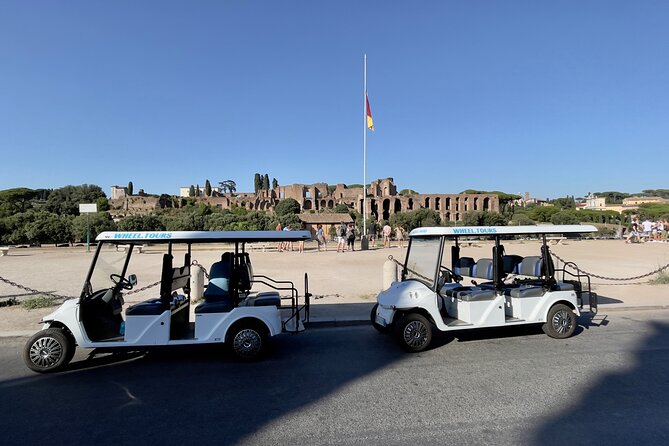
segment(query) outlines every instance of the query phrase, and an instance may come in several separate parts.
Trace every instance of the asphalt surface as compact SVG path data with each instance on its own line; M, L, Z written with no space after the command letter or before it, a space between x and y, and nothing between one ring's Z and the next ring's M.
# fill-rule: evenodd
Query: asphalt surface
M219 444L371 444L669 444L669 310L627 310L601 314L592 322L580 317L581 327L575 336L566 340L549 339L538 327L519 327L463 333L456 338L440 336L431 350L418 354L403 353L389 336L380 334L368 326L313 329L299 335L277 336L267 357L260 363L239 363L217 348L187 348L155 350L147 354L100 354L89 360L85 351L79 351L68 371L52 375L36 375L25 368L19 355L26 338L0 338L0 425L3 445L60 444L214 443Z

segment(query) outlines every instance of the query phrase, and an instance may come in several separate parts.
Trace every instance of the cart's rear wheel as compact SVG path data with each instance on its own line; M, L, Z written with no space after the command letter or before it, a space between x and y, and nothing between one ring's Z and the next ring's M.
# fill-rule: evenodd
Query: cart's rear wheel
M572 308L564 304L555 304L550 309L547 316L547 321L543 325L542 329L548 336L559 339L563 339L572 336L575 331L577 325L576 316Z
M23 357L27 367L34 371L42 373L46 373L58 371L67 365L74 355L75 345L71 338L61 328L50 328L41 331L32 336L26 344L23 351Z
M432 338L432 327L428 319L421 315L416 313L409 313L401 318L395 325L395 335L401 346L406 350L410 352L419 352L424 350L430 345Z
M235 356L244 361L250 361L261 357L264 352L268 340L267 329L259 322L242 322L232 327L228 334L226 342Z

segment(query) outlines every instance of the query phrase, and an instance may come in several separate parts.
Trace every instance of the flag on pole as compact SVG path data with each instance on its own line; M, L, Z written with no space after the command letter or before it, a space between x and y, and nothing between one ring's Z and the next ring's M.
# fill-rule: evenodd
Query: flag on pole
M372 117L371 110L367 94L366 95L366 105L367 123L367 127L372 131L374 131L374 127Z

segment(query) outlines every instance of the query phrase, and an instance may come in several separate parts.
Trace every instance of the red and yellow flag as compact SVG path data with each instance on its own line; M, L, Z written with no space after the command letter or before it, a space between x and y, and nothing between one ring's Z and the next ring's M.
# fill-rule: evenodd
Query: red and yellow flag
M372 117L371 110L367 94L366 95L366 105L367 125L368 129L369 129L374 132L374 127Z

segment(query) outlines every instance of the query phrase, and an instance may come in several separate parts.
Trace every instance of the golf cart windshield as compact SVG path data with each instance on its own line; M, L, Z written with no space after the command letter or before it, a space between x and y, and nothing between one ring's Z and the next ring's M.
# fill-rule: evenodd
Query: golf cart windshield
M411 241L407 256L403 280L415 279L424 283L431 288L434 283L437 271L440 264L441 250L441 237L414 237Z
M112 275L116 275L123 276L127 255L123 248L118 249L115 245L105 244L100 251L95 263L90 279L90 286L89 293L112 287L114 283L110 277Z

